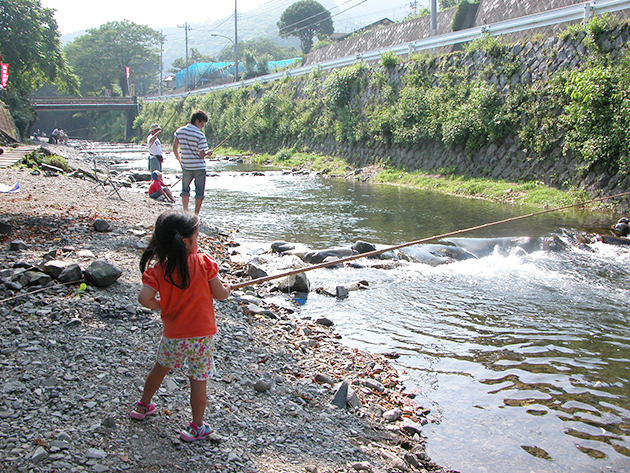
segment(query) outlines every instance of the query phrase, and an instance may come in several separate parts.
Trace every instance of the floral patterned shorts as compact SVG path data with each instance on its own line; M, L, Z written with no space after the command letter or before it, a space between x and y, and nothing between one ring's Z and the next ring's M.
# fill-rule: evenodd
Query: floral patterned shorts
M161 338L157 356L157 362L161 365L167 368L179 368L183 366L184 361L188 362L189 376L194 380L203 381L211 377L214 371L214 364L213 359L214 347L213 336L182 339L171 339L164 337Z

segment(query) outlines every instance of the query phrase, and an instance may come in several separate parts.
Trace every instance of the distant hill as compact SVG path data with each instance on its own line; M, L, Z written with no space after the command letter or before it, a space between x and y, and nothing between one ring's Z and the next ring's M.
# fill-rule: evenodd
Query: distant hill
M333 0L319 0L331 13L336 32L348 33L386 17L392 20L399 21L409 13L408 1L394 0L385 5L379 0L369 0L359 4L361 0L351 1L338 7ZM298 38L281 39L278 35L277 23L283 11L297 0L271 0L255 9L238 14L238 42L265 37L270 38L282 46L293 46L299 49L300 45ZM234 22L233 15L211 23L189 23L190 32L188 30L189 49L195 46L202 54L217 55L224 47L231 47L232 43L225 38L209 36L212 32L234 39ZM174 59L185 56L185 32L183 27L175 26L161 29L167 40L164 45L163 56L164 74L170 68ZM62 35L61 40L64 45L86 32L85 30Z

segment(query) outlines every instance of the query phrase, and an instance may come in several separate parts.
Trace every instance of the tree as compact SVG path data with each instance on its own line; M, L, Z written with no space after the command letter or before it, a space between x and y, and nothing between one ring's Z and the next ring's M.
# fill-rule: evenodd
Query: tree
M78 89L78 80L72 73L62 52L53 9L43 8L38 0L1 0L0 5L0 56L3 62L9 64L9 80L6 98L16 125L22 136L26 135L32 122L35 118L35 112L28 102L27 95L45 84L55 83L61 90L73 93Z
M439 8L440 10L444 10L457 6L460 1L461 0L439 0Z
M269 55L272 60L278 60L294 58L301 54L294 46L286 47L280 46L270 38L264 38L260 38L243 41L239 41L238 45L239 57L244 57L245 51L249 51L255 56ZM234 57L234 49L231 44L220 52L216 58L220 61L231 61Z
M279 31L279 35L284 38L295 36L300 39L302 51L305 55L311 50L313 43L313 39L316 35L320 41L323 37L333 34L333 22L329 11L315 0L300 0L287 8L282 14L277 24Z
M137 95L145 95L157 89L159 62L159 51L158 46L164 39L161 33L146 26L125 20L108 22L95 29L87 30L86 34L75 39L65 47L68 60L81 80L81 89L84 94L99 95L106 89L112 89L115 94L129 95L128 85L125 68L131 67L131 80L135 83Z

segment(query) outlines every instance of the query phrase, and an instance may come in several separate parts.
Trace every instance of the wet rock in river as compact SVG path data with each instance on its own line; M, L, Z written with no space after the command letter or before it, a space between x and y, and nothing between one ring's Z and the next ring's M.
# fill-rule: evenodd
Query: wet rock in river
M325 317L321 317L317 319L316 318L315 323L328 327L332 327L334 324L335 323L331 320Z
M304 261L313 264L318 264L322 262L327 258L332 256L340 259L352 255L352 250L349 248L336 248L338 249L333 249L311 252L304 254Z
M271 250L276 253L282 253L293 250L295 249L295 245L289 243L285 241L276 241L271 244Z
M247 274L254 279L265 277L269 274L257 265L251 262L247 264Z
M277 284L278 289L283 292L287 293L298 292L306 293L310 292L310 281L304 273L297 273L299 274L292 275L279 281Z
M351 248L353 252L363 254L363 253L367 253L372 251L376 251L376 247L373 244L359 240L353 244Z

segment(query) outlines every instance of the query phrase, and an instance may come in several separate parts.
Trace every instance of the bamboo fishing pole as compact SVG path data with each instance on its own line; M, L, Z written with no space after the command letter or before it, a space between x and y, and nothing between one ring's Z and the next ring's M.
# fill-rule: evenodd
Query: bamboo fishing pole
M425 238L392 246L382 249L354 255L332 261L325 262L294 270L278 274L263 277L231 285L231 289L236 289L257 284L314 270L355 260L361 258L374 256L411 246L445 238L506 223L512 222L536 216L580 206L603 201L624 196L630 195L630 192L624 192L615 195L597 198L586 201L522 215L459 230L441 234Z

